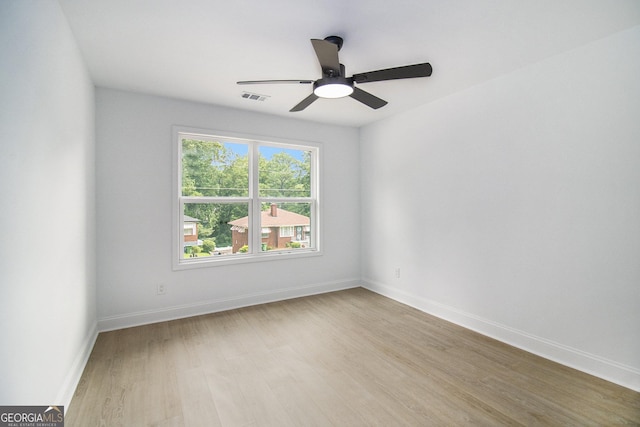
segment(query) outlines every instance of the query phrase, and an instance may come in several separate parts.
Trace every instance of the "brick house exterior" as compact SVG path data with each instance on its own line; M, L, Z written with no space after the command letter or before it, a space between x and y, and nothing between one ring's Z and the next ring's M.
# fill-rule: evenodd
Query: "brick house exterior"
M282 249L287 248L290 242L300 242L302 247L308 242L310 219L306 216L278 208L276 204L271 204L270 209L261 212L261 216L262 236L261 241L263 246L263 250L270 249ZM232 252L237 253L239 249L248 244L248 217L244 217L227 223L231 226L232 234Z
M184 239L184 246L196 246L202 244L202 242L198 240L198 233L197 224L201 221L197 219L186 215L185 214L183 219Z

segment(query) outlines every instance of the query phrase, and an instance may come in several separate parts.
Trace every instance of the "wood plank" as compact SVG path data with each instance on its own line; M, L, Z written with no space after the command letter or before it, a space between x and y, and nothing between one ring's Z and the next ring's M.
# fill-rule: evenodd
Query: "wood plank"
M640 394L512 347L360 288L342 291L100 334L66 415L67 426L187 426L210 425L232 426L369 425L446 425L469 424L494 425L640 425Z

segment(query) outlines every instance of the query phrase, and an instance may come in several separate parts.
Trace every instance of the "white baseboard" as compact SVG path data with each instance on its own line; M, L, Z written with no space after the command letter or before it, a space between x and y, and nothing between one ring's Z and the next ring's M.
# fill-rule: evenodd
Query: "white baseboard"
M101 332L184 318L244 307L289 299L353 288L362 286L359 278L349 280L323 283L290 288L273 290L230 298L211 300L158 309L107 317L98 320L98 330Z
M362 279L362 287L422 311L531 353L636 391L640 391L640 370L623 364L527 333L474 315L406 292L368 279Z
M64 405L67 412L71 401L89 358L96 341L98 333L97 323L94 323L91 329L81 345L81 348L74 361L69 372L67 374L57 396L55 403Z

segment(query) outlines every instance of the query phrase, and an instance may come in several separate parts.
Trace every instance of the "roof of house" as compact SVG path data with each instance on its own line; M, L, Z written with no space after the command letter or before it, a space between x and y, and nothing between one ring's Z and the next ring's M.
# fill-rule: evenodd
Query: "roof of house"
M261 225L263 228L272 227L295 226L304 226L310 224L310 218L302 215L279 208L275 208L276 216L273 216L271 209L261 212ZM244 229L248 228L248 217L244 217L227 223L233 226Z
M189 216L187 215L183 215L183 221L186 222L200 222L200 220Z

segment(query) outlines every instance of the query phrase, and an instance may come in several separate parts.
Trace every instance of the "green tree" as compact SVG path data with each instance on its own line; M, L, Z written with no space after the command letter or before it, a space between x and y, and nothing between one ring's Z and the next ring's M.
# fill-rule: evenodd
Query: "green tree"
M213 239L204 239L202 247L203 247L203 251L208 253L214 251L216 247L215 242Z
M301 161L286 152L280 152L275 154L268 160L263 157L260 158L260 192L261 196L274 197L305 197L310 196L311 180L310 168L311 170L310 152L303 151ZM307 216L310 216L310 205L297 203L295 204L282 204L281 208ZM269 209L266 206L262 209Z
M213 165L221 156L224 148L221 143L214 141L206 141L182 139L182 194L185 196L210 196L215 182L215 169Z
M264 196L278 197L281 196L285 197L308 196L308 190L309 184L305 190L305 181L309 180L309 172L305 169L302 161L296 159L285 152L280 152L273 155L269 161L261 157L260 168L260 194Z

